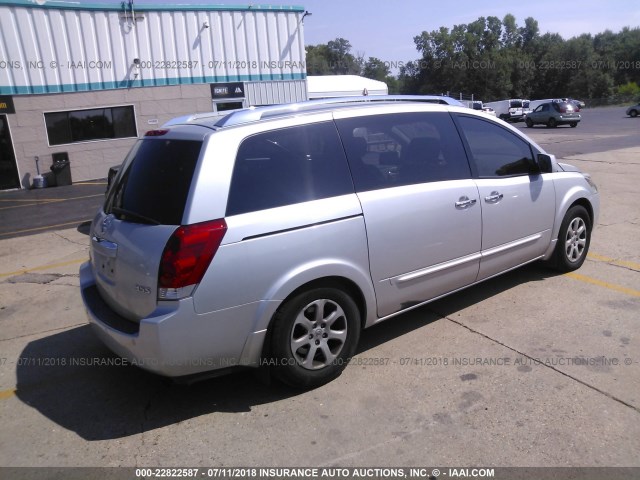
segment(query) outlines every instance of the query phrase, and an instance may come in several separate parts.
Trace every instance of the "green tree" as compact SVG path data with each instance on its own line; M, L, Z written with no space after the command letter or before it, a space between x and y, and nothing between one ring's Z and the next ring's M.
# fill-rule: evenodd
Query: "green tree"
M351 49L351 45L348 40L341 38L337 38L325 44L311 45L306 47L306 54L307 74L311 75L348 74L360 75L364 61L361 57L357 57L350 53Z
M349 41L343 38L336 38L336 39L328 42L327 45L330 68L333 74L360 74L362 69L362 58L359 59L350 53L352 47Z
M332 73L330 66L329 52L327 45L321 44L319 45L311 45L306 47L306 59L307 75L327 75Z
M364 65L362 75L368 78L381 81L385 81L390 74L389 67L381 60L377 58L373 57L369 57L369 58Z

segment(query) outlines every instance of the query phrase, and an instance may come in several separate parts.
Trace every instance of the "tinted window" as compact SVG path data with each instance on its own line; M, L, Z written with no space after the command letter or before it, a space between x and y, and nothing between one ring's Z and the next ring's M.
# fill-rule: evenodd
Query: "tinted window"
M539 172L534 161L529 144L516 135L494 123L471 117L459 116L459 121L469 146L474 161L480 177L487 177L521 175Z
M227 215L239 214L351 193L354 191L344 152L333 122L319 123L271 131L251 136L242 143L238 152L232 178L227 209Z
M155 223L171 225L177 225L181 223L194 171L202 145L200 141L145 139L138 142L129 154L115 183L110 190L105 206L105 212L115 214L118 218L138 223Z
M134 112L132 105L122 107L115 107L48 113L44 113L49 145L57 145L94 140L133 137L137 136Z
M568 103L564 102L554 102L552 105L557 112L564 113L571 113L575 111L574 106Z
M435 181L469 178L470 170L460 139L449 113L430 112L428 113L409 113L365 116L338 120L337 125L346 150L357 191L362 191Z

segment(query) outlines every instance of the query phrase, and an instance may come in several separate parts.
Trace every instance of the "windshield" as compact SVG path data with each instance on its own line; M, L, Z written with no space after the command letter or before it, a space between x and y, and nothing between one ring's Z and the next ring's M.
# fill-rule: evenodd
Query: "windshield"
M151 224L180 225L183 215L195 168L202 145L202 141L171 140L159 138L146 138L137 142L128 155L107 197L104 208L105 214L113 213L118 219L139 223Z

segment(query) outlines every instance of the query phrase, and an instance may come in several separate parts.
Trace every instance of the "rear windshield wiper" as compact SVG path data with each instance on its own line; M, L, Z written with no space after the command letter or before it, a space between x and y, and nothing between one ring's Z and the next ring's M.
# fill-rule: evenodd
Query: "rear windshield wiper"
M126 217L130 217L131 220L136 220L141 221L145 223L156 225L160 225L162 223L154 219L129 210L118 207L112 207L111 212L117 215L122 215Z

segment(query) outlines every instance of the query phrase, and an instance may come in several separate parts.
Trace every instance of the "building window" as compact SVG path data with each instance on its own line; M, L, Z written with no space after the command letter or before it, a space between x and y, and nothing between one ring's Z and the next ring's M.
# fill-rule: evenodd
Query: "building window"
M137 137L137 133L133 106L125 106L121 107L111 107L48 113L44 113L49 144L49 146L97 140Z

